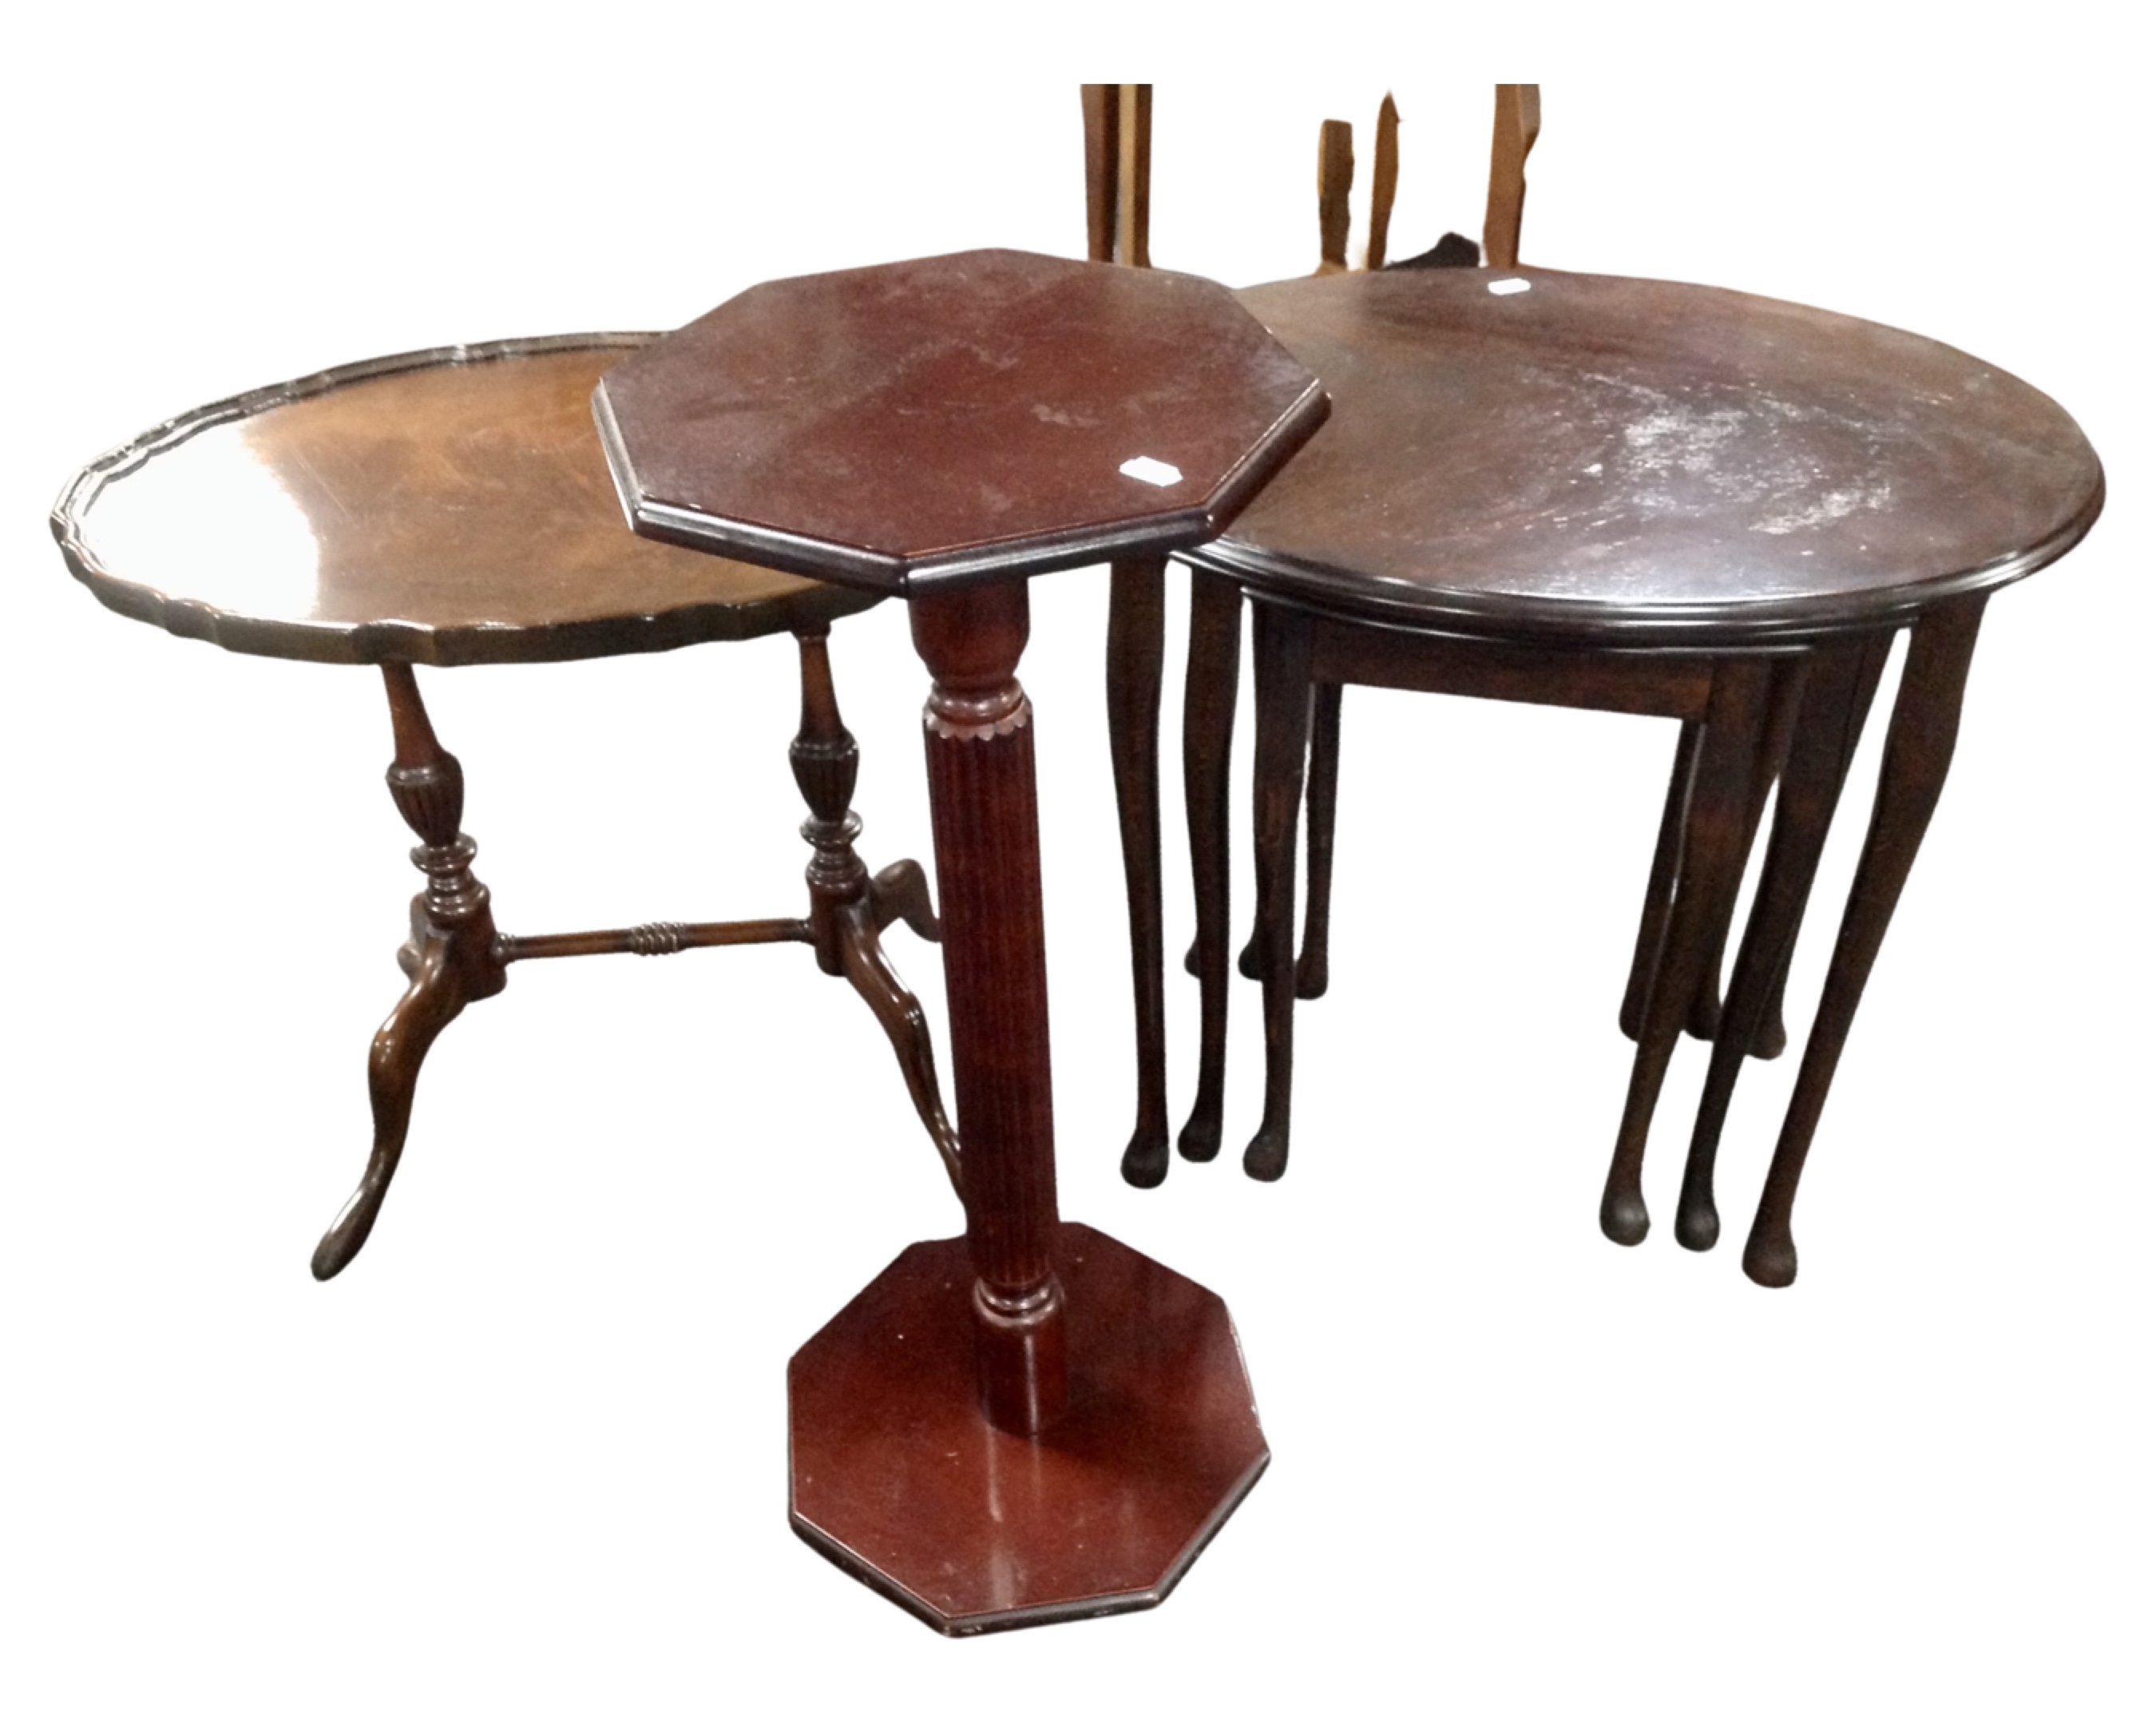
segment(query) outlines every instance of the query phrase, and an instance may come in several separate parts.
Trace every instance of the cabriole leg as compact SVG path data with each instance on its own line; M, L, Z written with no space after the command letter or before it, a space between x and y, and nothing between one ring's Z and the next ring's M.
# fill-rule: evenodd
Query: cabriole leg
M1266 946L1262 956L1266 1053L1265 1109L1260 1128L1244 1153L1244 1171L1255 1179L1276 1180L1286 1170L1291 1122L1293 1017L1296 995L1294 956L1295 842L1314 697L1310 678L1312 633L1306 616L1263 603L1255 607L1257 726L1254 803L1260 925Z
M392 717L396 754L387 782L400 813L422 842L411 854L428 883L412 906L413 942L399 956L412 979L408 992L375 1037L367 1071L375 1131L368 1163L359 1187L319 1243L311 1264L316 1278L327 1281L350 1263L370 1235L403 1150L419 1069L435 1037L469 1003L501 992L506 975L496 952L489 892L470 872L475 846L459 831L464 793L461 765L435 738L409 665L386 663L382 667Z
M1222 1137L1229 992L1229 824L1228 759L1232 742L1241 646L1241 593L1233 582L1194 568L1183 735L1185 802L1195 906L1196 935L1188 965L1200 983L1200 1032L1198 1084L1193 1108L1177 1140L1179 1154L1194 1162L1209 1161L1218 1154Z
M1165 1065L1163 901L1158 770L1159 713L1164 650L1164 558L1149 557L1111 564L1106 679L1110 746L1125 875L1131 941L1137 1080L1137 1118L1121 1164L1123 1178L1134 1186L1151 1189L1165 1179L1169 1159Z
M1650 973L1638 1048L1600 1209L1604 1235L1621 1245L1635 1245L1646 1235L1650 1221L1640 1188L1641 1169L1655 1106L1710 942L1716 911L1729 875L1741 868L1745 803L1772 670L1767 660L1732 658L1717 668L1701 732L1676 872L1679 879L1692 876L1693 890L1677 892L1666 938Z
M1763 1286L1787 1286L1798 1271L1790 1218L1803 1166L1866 983L1944 783L1956 740L1967 674L1980 625L1985 597L1980 594L1942 603L1923 615L1913 628L1887 741L1872 816L1818 1010L1744 1255L1745 1273Z
M800 830L814 852L805 874L811 898L810 937L820 968L846 978L873 1011L892 1046L912 1101L955 1189L963 1196L959 1145L942 1104L926 1015L883 952L878 935L892 919L902 916L917 933L932 941L941 937L923 872L916 862L897 862L872 878L855 848L861 824L849 805L858 773L859 748L839 714L829 659L827 628L798 630L802 691L801 724L788 757L810 815Z
M1719 1219L1713 1194L1714 1163L1726 1115L1747 1051L1756 1052L1789 963L1857 734L1861 732L1889 635L1830 644L1810 655L1760 883L1731 983L1689 1150L1676 1230L1680 1243L1697 1251L1710 1249L1718 1238Z

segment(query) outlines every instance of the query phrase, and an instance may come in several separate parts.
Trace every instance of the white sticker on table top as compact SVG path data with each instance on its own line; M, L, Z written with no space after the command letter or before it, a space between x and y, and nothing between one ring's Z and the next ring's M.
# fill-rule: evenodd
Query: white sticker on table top
M1506 295L1527 292L1532 284L1527 280L1517 277L1510 277L1493 280L1488 283L1488 290L1491 295Z
M1180 483L1183 476L1179 469L1172 465L1149 456L1138 455L1122 463L1118 470L1123 475L1156 486L1165 487Z

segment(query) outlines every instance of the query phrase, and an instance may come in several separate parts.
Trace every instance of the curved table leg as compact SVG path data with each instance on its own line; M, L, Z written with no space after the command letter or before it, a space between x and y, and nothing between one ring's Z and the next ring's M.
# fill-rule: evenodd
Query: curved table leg
M1253 1179L1276 1180L1286 1171L1291 1124L1293 1015L1296 990L1294 957L1295 841L1314 700L1311 680L1312 629L1306 615L1260 603L1254 607L1257 711L1254 803L1260 927L1266 939L1263 963L1266 1066L1264 1113L1260 1127L1244 1153L1243 1168Z
M1774 982L1784 974L1840 792L1850 747L1844 732L1861 726L1863 713L1856 705L1864 663L1879 649L1873 638L1822 646L1803 660L1801 696L1763 874L1725 1004L1688 1154L1675 1232L1681 1244L1694 1250L1709 1250L1718 1238L1719 1221L1713 1195L1713 1165L1723 1122L1747 1050L1755 1046Z
M1713 919L1731 875L1741 870L1743 816L1773 667L1767 660L1738 658L1723 660L1717 670L1701 731L1676 875L1692 877L1693 890L1678 891L1661 954L1651 968L1630 1086L1601 1205L1602 1231L1617 1244L1635 1245L1645 1238L1650 1223L1640 1184L1647 1137L1662 1082L1713 932Z
M1340 718L1342 688L1338 683L1314 684L1305 797L1307 819L1303 941L1296 968L1296 997L1306 1000L1322 998L1329 985L1329 918L1334 830L1337 814ZM1249 980L1263 981L1267 937L1260 911L1254 911L1251 932L1237 962L1238 973Z
M953 1189L963 1202L964 1189L959 1142L943 1108L937 1076L932 1041L926 1014L885 953L866 903L843 913L839 920L842 967L846 978L870 1007L891 1042L917 1115L937 1150Z
M411 856L427 877L427 887L413 906L413 943L398 955L412 979L408 992L375 1037L369 1060L369 1088L375 1125L374 1142L360 1185L317 1245L311 1266L316 1279L328 1280L346 1266L368 1240L402 1155L419 1068L434 1039L468 1003L501 992L506 973L497 954L489 892L470 872L475 846L459 832L464 793L461 765L438 743L408 664L383 665L396 753L387 776L393 799L422 843Z
M1167 1176L1169 1158L1165 1064L1163 903L1158 770L1159 711L1164 652L1164 558L1147 557L1111 564L1106 655L1106 688L1110 747L1127 888L1137 1041L1137 1101L1136 1122L1120 1165L1124 1179L1140 1189L1158 1186Z
M1806 677L1805 660L1799 655L1782 660L1775 667L1768 699L1768 712L1760 747L1755 754L1741 839L1738 865L1717 906L1713 937L1697 981L1684 1029L1695 1039L1712 1042L1717 1036L1722 1013L1722 981L1725 952L1745 862L1748 860L1763 813L1789 752ZM1763 1060L1778 1057L1787 1044L1779 1010L1762 1019L1748 1052Z
M887 865L871 876L868 890L870 923L879 934L896 921L902 921L919 938L932 943L941 941L941 923L934 911L926 873L917 860L905 858Z
M1296 969L1296 996L1303 1001L1321 998L1329 987L1329 919L1337 805L1342 686L1337 683L1320 683L1315 687L1306 798L1307 829L1302 942Z
M894 863L871 878L855 847L861 824L849 805L858 773L859 747L839 714L829 657L827 626L797 630L802 688L801 717L788 759L810 815L800 830L813 850L805 874L810 894L809 939L824 973L844 977L873 1011L891 1044L913 1104L954 1188L963 1198L959 1145L942 1106L926 1015L883 952L878 935L891 921L901 917L926 940L941 939L923 869L911 859Z
M1196 913L1194 967L1200 985L1200 1041L1197 1096L1177 1142L1179 1154L1194 1162L1209 1161L1219 1153L1222 1132L1229 987L1229 810L1228 760L1232 741L1241 644L1241 593L1232 581L1193 569L1191 620L1183 729L1185 800Z
M1956 740L1967 674L1980 625L1986 596L1980 594L1943 603L1925 614L1913 627L1887 741L1873 813L1815 1019L1744 1254L1745 1273L1762 1286L1784 1286L1794 1281L1798 1263L1789 1220L1802 1168L1864 987L1944 783Z
M1685 819L1697 761L1700 726L1689 721L1681 726L1636 934L1635 951L1618 1020L1621 1033L1636 1041L1640 1034L1646 999L1668 930L1683 839Z

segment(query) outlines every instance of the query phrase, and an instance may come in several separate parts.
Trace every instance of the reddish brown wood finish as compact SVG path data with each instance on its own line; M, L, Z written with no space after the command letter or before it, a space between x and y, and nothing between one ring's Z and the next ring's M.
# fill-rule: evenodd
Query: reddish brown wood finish
M1431 270L1299 279L1245 290L1241 299L1323 377L1336 402L1333 417L1286 473L1204 554L1207 565L1257 585L1273 580L1355 614L1486 636L1630 645L1748 645L1904 624L1943 599L2015 580L2071 549L2102 506L2102 470L2078 428L2048 397L1984 362L1917 336L1810 308L1710 288L1539 270L1515 271L1530 290L1500 296L1479 272Z
M1797 1262L1790 1220L1798 1182L1861 994L1945 781L1956 741L1964 685L1988 593L1957 596L1922 617L1913 629L1886 743L1874 809L1820 1004L1744 1253L1745 1272L1762 1286L1783 1286L1794 1281Z
M1223 287L1191 276L984 250L772 283L747 291L615 368L594 398L602 438L637 531L874 590L917 592L1173 549L1216 533L1325 416L1322 390Z
M1188 555L1194 566L1239 582L1270 614L1260 715L1261 876L1267 939L1268 1113L1245 1163L1263 1178L1285 1165L1289 1017L1286 844L1312 685L1361 680L1665 713L1699 726L1674 776L1670 805L1686 818L1642 915L1640 1045L1602 1206L1604 1232L1628 1244L1647 1231L1639 1174L1651 1111L1681 1020L1712 999L1711 973L1774 752L1756 742L1773 706L1797 727L1802 777L1769 850L1771 896L1738 955L1740 1007L1723 1022L1682 1209L1688 1245L1712 1241L1712 1152L1737 1064L1760 1032L1879 657L1895 628L1917 621L1870 837L1745 1263L1755 1280L1779 1284L1795 1273L1788 1219L1798 1177L1856 1002L1946 772L1965 670L1984 595L2071 549L2102 509L2102 471L2074 423L2038 392L1964 354L1877 326L1714 290L1532 272L1527 291L1498 297L1464 272L1286 282L1245 296L1325 378L1337 403L1331 424L1222 541ZM1770 701L1774 655L1842 654L1797 722L1794 672ZM1304 655L1281 644L1308 629L1316 644Z
M901 917L927 940L937 935L924 871L906 860L870 876L853 848L860 824L848 809L858 754L839 716L825 644L829 620L875 603L875 596L628 537L589 418L588 394L607 367L651 338L598 334L447 348L360 363L245 394L177 418L91 465L68 487L52 522L70 569L113 609L236 649L309 659L382 663L396 742L391 794L422 842L413 858L429 879L399 958L411 986L375 1040L368 1071L375 1137L361 1185L316 1250L316 1275L338 1274L369 1237L405 1145L418 1071L433 1042L467 1004L500 991L507 965L521 960L784 942L810 942L826 972L847 977L886 1029L921 1120L957 1186L957 1143L942 1109L926 1018L881 950L880 932ZM411 665L541 660L757 637L784 628L799 638L803 702L793 765L810 813L809 916L511 937L495 931L486 889L471 875L472 842L459 832L463 770L434 736Z
M448 347L369 361L263 388L181 415L110 452L76 476L55 507L51 525L70 569L111 609L234 650L326 662L450 665L549 660L663 649L824 624L874 603L873 597L760 567L629 540L590 419L589 396L599 377L652 337L604 333Z
M426 890L411 905L412 942L399 952L411 986L374 1039L368 1065L368 1086L376 1132L361 1184L318 1244L311 1266L316 1279L328 1280L346 1266L370 1236L404 1147L418 1071L434 1040L469 1003L501 992L506 975L497 946L488 891L470 871L476 847L460 830L465 784L460 762L439 744L408 665L383 665L396 751L387 781L399 812L422 841L411 857L427 878Z
M933 679L925 721L968 1218L968 1343L950 1348L932 1388L919 1393L894 1334L858 1326L829 1378L851 1387L795 1418L796 1522L858 1573L921 1610L921 1596L803 1503L811 1486L855 1503L888 1492L892 1434L920 1428L923 1394L945 1430L974 1435L960 1465L993 1470L961 1494L995 1506L1004 1455L1044 1469L1068 1418L1088 1419L1086 1386L1107 1383L1150 1325L1144 1260L1103 1250L1081 1312L1060 1274L1047 1014L1030 706L1014 675L1028 631L1024 574L1122 552L1132 558L1193 544L1297 448L1324 412L1323 393L1222 290L1183 278L995 252L768 284L661 343L603 387L598 408L618 480L639 532L737 545L833 579L907 592L916 644ZM1034 1604L999 1603L1007 1589L965 1526L930 1519L911 1548L991 1615L1012 1622L1135 1607L1158 1599L1163 1571L1133 1589L1107 1571ZM1245 1385L1230 1408L1199 1375L1143 1375L1112 1423L1207 1432L1201 1448L1232 1447L1255 1433ZM1196 1507L1168 1579L1246 1489L1255 1463L1206 1478L1182 1500ZM1019 1548L1050 1565L1065 1538L1056 1512L1028 1519ZM1157 488L1104 458L1149 453L1178 470ZM1116 1448L1105 1467L1147 1472L1160 1460L1143 1445ZM875 1442L820 1443L839 1414ZM1132 1483L1111 1476L1088 1485L1107 1502ZM971 1350L973 1390L947 1356ZM947 1625L973 1610L934 1607ZM996 1431L1028 1447L1000 1450Z
M1201 1009L1199 1080L1191 1112L1178 1137L1178 1153L1188 1160L1207 1163L1218 1155L1222 1136L1228 1003L1229 931L1226 914L1230 875L1229 762L1242 647L1242 596L1234 583L1194 568L1183 725L1185 803L1197 911L1196 933L1188 965L1199 982ZM1141 1070L1164 1068L1165 1045L1141 1044Z
M1071 1364L1067 1413L1045 1435L1027 1440L983 1423L973 1412L971 1253L964 1240L912 1245L795 1355L788 1370L792 1523L803 1538L839 1566L947 1635L963 1635L1145 1608L1159 1603L1263 1471L1269 1457L1230 1318L1217 1296L1091 1229L1065 1223L1053 1235L1054 1255L1070 1296Z
M973 1254L982 1407L1001 1430L1032 1434L1054 1423L1064 1409L1066 1369L1063 1298L1050 1255L1056 1213L1045 948L1030 706L1014 675L1028 631L1027 590L1021 582L914 598L911 605L915 644L935 679L923 719L939 880L943 883L943 945L953 1050L953 1085L967 1163L968 1236Z
M1675 1230L1681 1245L1707 1250L1718 1239L1719 1222L1713 1195L1713 1168L1719 1137L1745 1050L1758 1052L1763 1028L1780 1030L1779 996L1828 828L1883 665L1889 638L1874 634L1825 644L1779 675L1779 696L1793 685L1797 694L1794 732L1786 748L1774 830L1724 1014L1726 1034L1718 1032L1696 1122Z
M1158 727L1164 648L1164 561L1151 558L1122 561L1111 567L1106 665L1111 764L1116 786L1134 955L1134 1009L1141 1050L1163 1044L1165 1036ZM1122 1158L1122 1171L1128 1183L1141 1187L1158 1186L1168 1173L1168 1132L1165 1079L1161 1062L1139 1060L1137 1118Z

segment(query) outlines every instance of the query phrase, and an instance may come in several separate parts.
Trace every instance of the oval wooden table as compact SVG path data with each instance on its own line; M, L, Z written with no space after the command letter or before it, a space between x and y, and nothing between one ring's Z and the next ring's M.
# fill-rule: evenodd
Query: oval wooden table
M629 536L590 421L588 398L600 375L651 340L645 335L582 335L419 352L347 367L242 395L180 416L112 452L78 475L54 509L52 526L70 569L115 611L239 651L382 669L396 739L389 791L421 842L412 855L428 883L411 906L411 940L398 955L411 985L375 1039L367 1071L376 1135L362 1183L315 1252L314 1273L326 1279L351 1262L373 1227L405 1143L419 1067L437 1034L470 1003L501 991L509 964L526 959L775 942L811 944L824 971L849 978L884 1025L922 1123L956 1182L956 1141L943 1113L925 1016L881 952L879 932L898 916L928 939L938 933L921 868L906 860L871 876L853 849L860 825L849 809L858 754L836 707L825 641L832 621L875 603L875 596ZM412 667L568 660L750 639L783 630L798 638L803 695L793 769L810 809L808 916L516 937L496 932L488 891L470 872L475 847L460 831L463 769L434 736Z
M1712 1158L1732 1086L1784 967L1863 715L1893 633L1912 631L1871 825L1744 1264L1755 1280L1779 1286L1795 1275L1789 1215L1802 1163L1868 972L1946 775L1969 663L1988 595L2065 554L2094 522L2104 500L2102 467L2074 422L2048 397L1979 360L1922 337L1828 312L1709 287L1521 269L1512 272L1394 271L1306 279L1245 290L1240 299L1325 381L1336 405L1329 424L1219 540L1182 556L1196 572L1191 685L1224 691L1211 734L1185 751L1194 855L1201 868L1199 949L1208 1017L1200 1091L1217 1095L1226 982L1225 775L1239 591L1255 603L1259 641L1258 839L1269 1055L1266 1116L1245 1165L1274 1176L1286 1163L1293 1001L1292 850L1314 688L1353 682L1671 716L1698 726L1676 904L1650 902L1640 945L1652 980L1602 1210L1604 1232L1629 1245L1648 1229L1639 1178L1650 1118L1685 1011L1718 946L1743 867L1748 786L1773 684L1798 704L1765 870L1722 1014L1687 1167L1676 1231L1695 1249L1715 1241ZM1439 916L1404 886L1403 918Z

